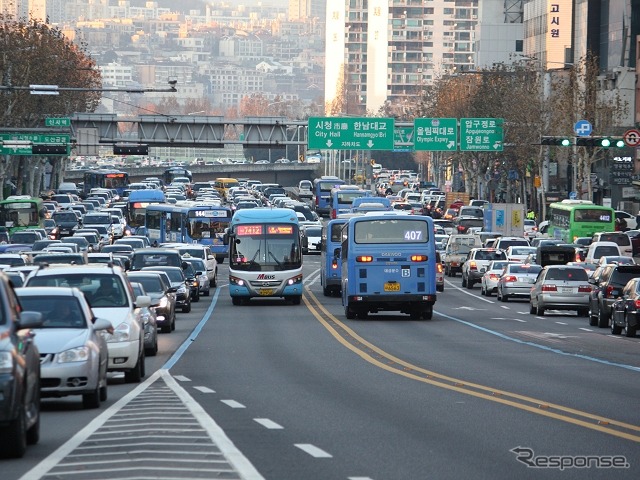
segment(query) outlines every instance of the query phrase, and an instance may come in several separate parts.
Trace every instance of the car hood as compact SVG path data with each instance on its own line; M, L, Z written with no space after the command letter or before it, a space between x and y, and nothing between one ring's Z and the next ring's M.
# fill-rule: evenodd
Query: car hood
M106 307L97 307L92 309L94 313L97 318L103 318L110 321L113 327L115 328L122 323L129 323L133 322L133 313L131 309L127 307L116 307L112 308Z
M91 331L87 328L43 328L32 330L35 334L35 342L41 354L56 353L80 346L84 345Z

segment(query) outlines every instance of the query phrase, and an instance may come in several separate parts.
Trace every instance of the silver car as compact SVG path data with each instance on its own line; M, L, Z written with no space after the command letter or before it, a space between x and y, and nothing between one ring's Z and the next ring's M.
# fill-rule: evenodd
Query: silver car
M41 397L62 397L72 395L82 395L83 408L98 408L107 398L108 347L101 331L112 330L112 324L106 319L96 319L82 292L76 288L62 287L30 287L16 290L22 306L27 310L41 312L43 321L42 327L35 330L35 342L40 352L41 364Z
M589 311L589 296L591 288L588 282L588 276L586 270L577 266L551 265L543 268L530 291L530 313L543 316L546 310L550 309L559 310L576 310L580 316L587 316Z
M529 298L531 288L542 268L540 265L519 263L511 263L506 266L504 271L498 282L497 289L497 299L505 303L511 297Z
M497 289L498 282L506 266L509 262L505 260L500 260L496 261L492 261L487 267L480 270L483 275L481 278L481 294L485 296L491 296Z

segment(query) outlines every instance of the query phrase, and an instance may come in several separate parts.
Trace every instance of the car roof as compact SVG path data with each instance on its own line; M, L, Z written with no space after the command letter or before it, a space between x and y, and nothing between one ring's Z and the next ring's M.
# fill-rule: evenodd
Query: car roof
M27 287L17 288L16 292L20 296L28 296L32 297L45 296L84 297L84 296L80 290L74 287L56 287L38 286L36 287Z

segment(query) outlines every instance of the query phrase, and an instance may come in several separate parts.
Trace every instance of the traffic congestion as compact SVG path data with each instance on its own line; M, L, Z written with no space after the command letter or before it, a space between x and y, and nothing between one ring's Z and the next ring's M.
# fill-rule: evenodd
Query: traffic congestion
M129 184L125 173L114 169L92 170L80 185L66 183L44 198L14 195L0 202L0 292L3 296L0 328L3 383L0 398L0 451L4 458L29 458L30 449L45 448L52 456L57 446L47 429L47 416L60 422L66 412L111 411L117 399L119 405L134 388L160 378L176 393L175 378L205 377L207 368L188 362L189 349L204 347L198 339L212 323L226 325L207 344L206 351L223 384L243 388L289 369L275 359L292 346L281 335L301 335L278 327L280 321L319 321L338 341L362 358L378 351L370 363L402 376L425 375L420 382L436 378L457 394L486 397L478 385L469 393L465 380L456 380L453 365L425 355L421 348L397 349L392 337L413 345L410 331L437 352L444 347L429 343L430 332L441 337L447 324L459 335L464 327L495 336L495 341L539 346L541 356L554 349L606 368L622 368L636 376L639 369L637 332L640 315L640 248L635 229L620 228L617 211L585 201L565 200L550 204L548 220L540 223L519 204L488 203L420 181L416 172L378 168L373 185L353 185L349 180L327 175L289 185L226 177L194 182L186 169L168 169L167 175ZM351 476L308 465L299 470L257 449L227 414L205 405L208 414L221 420L248 460L230 463L239 478L375 478L425 478L414 474L425 464L419 459L409 460L397 475L384 469ZM596 417L598 429L581 420L580 427L620 440L618 455L630 462L629 445L640 440L633 412L614 422L589 402L578 407L577 418ZM510 397L518 390L526 393L510 407L520 408L542 393L509 381L493 397ZM50 471L27 462L15 471L33 478ZM472 472L472 463L463 462L443 477L459 478ZM600 343L611 337L630 339L620 349L603 349ZM80 464L59 471L61 479L82 471ZM275 380L265 391L276 401L279 380ZM241 347L255 327L262 335ZM476 366L468 365L470 378L482 378ZM225 331L243 324L241 338ZM273 336L278 351L260 344ZM227 459L239 454L235 447L222 452ZM193 478L169 468L171 478ZM516 471L513 465L497 478L506 478ZM93 458L102 473L112 468ZM327 453L295 445L311 455ZM556 420L577 426L562 414ZM236 342L248 361L237 357ZM436 373L420 367L433 362ZM268 373L258 367L274 361ZM71 430L59 440L76 438ZM452 344L455 351L472 347ZM513 331L508 322L524 326ZM454 364L465 358L460 350ZM259 361L246 364L255 354Z

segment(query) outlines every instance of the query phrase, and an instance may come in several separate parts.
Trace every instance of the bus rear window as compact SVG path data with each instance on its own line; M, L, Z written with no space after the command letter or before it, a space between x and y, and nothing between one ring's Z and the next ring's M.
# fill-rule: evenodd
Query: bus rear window
M420 220L398 219L386 219L382 220L360 221L355 223L354 236L355 242L359 244L367 244L390 243L394 244L415 243L426 243L429 239L428 222Z

